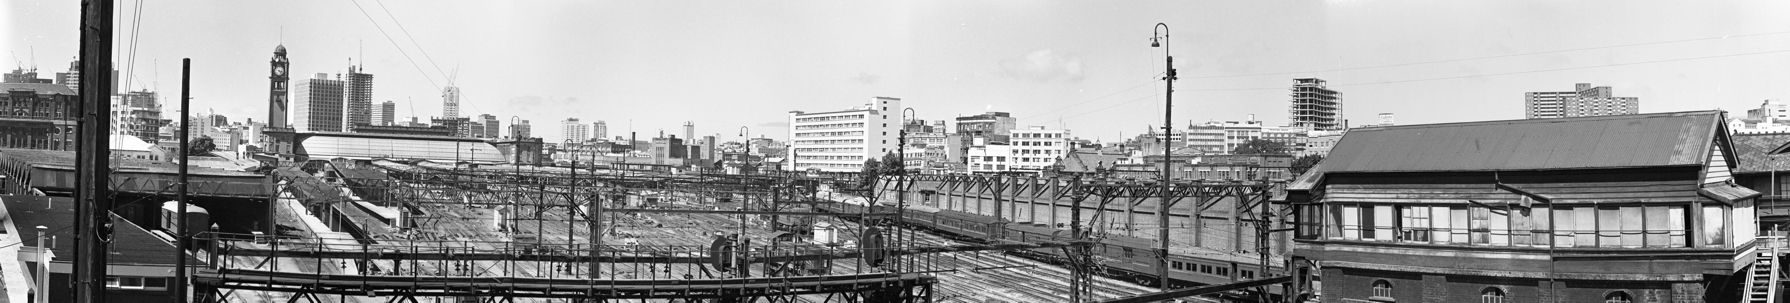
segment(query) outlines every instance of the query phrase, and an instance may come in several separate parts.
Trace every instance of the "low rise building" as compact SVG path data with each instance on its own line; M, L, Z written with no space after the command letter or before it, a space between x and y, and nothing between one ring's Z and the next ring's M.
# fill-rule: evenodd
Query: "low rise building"
M1759 193L1734 184L1729 172L1737 166L1721 111L1650 114L1396 126L1352 130L1339 141L1324 161L1288 185L1285 200L1296 212L1294 255L1297 291L1311 296L1314 277L1322 277L1322 302L1735 302L1757 255L1755 201Z

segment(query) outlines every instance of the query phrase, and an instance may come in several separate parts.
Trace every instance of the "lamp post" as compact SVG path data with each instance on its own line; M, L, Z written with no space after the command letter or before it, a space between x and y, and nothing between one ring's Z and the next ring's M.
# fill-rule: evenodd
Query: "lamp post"
M1170 194L1172 154L1172 85L1176 78L1176 72L1172 64L1173 60L1168 45L1168 26L1164 23L1157 23L1153 29L1153 35L1151 39L1151 47L1164 47L1165 65L1165 73L1162 79L1165 81L1165 101L1163 145L1163 166L1160 179L1161 185L1161 197L1157 204L1158 226L1157 272L1159 279L1159 287L1165 290L1169 288L1168 265L1167 257L1169 242L1168 224L1167 220L1168 204ZM1195 213L1191 216L1196 226L1201 224L1196 208Z
M740 135L744 138L743 141L746 151L742 161L744 163L741 170L742 174L746 173L746 168L750 167L751 149L751 139L749 136L749 127L742 125Z
M897 192L898 204L896 222L905 217L906 204L905 203L906 191L909 180L908 175L908 170L906 165L905 148L907 145L907 127L910 117L918 118L913 108L909 107L903 109L901 130L899 131L898 144L898 160L901 168L896 174L898 183L897 184L899 191ZM897 244L912 244L904 241L911 241L913 237L897 229ZM900 268L901 263L897 263L896 268ZM899 258L895 258L899 262Z

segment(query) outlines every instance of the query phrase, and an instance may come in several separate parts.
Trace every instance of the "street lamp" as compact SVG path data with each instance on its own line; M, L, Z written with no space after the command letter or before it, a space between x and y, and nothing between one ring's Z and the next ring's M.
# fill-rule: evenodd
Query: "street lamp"
M744 137L743 141L746 151L743 157L742 174L746 173L744 169L750 167L751 149L751 139L749 136L749 128L743 125L739 128L741 129L740 136Z
M906 210L905 198L907 194L906 190L909 181L905 150L907 143L908 124L911 117L918 118L913 108L909 107L903 109L902 118L902 124L899 132L898 145L898 159L901 169L896 173L897 177L899 191L897 192L898 204L896 222L905 217L905 208ZM903 234L901 230L896 230L897 234L896 244L912 244L903 241L912 241L912 235L906 235L907 239L903 239ZM900 259L896 258L897 264L897 269L900 265ZM895 224L891 224L893 228Z
M1176 78L1176 72L1173 66L1173 59L1168 46L1168 26L1164 23L1157 23L1153 29L1153 34L1151 38L1151 47L1164 47L1165 65L1165 73L1162 79L1165 81L1165 100L1163 144L1163 166L1160 179L1161 185L1161 196L1158 202L1158 239L1159 243L1157 269L1159 280L1159 287L1165 290L1169 288L1168 265L1167 257L1169 241L1168 216L1171 179L1172 149L1172 85ZM1196 209L1192 217L1196 226L1201 223Z

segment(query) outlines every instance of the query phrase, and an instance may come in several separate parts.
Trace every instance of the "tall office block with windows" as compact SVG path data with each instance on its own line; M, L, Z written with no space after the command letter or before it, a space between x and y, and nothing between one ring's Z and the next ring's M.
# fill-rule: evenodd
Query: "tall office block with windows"
M902 110L899 98L885 97L874 97L869 104L844 110L812 113L792 110L789 114L789 154L784 169L799 171L812 169L831 172L857 172L861 170L865 161L871 159L880 159L883 155L897 151Z

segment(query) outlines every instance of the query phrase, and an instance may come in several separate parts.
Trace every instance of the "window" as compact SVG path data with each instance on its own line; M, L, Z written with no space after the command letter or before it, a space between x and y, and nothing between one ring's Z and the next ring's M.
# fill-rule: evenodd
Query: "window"
M1609 293L1604 296L1604 303L1632 303L1632 297L1625 292L1621 291L1614 291Z
M1505 298L1506 294L1502 289L1495 287L1488 287L1481 291L1481 303L1504 303L1506 302Z
M1393 289L1391 283L1385 280L1376 280L1371 285L1371 293L1373 297L1386 298L1391 298Z
M1361 239L1361 222L1362 216L1359 207L1354 205L1341 205L1342 235L1342 239L1353 240Z
M1393 241L1395 230L1392 219L1394 214L1392 205L1373 205L1371 216L1363 219L1363 223L1372 228L1371 234L1371 238L1381 241ZM1364 238L1370 238L1369 232L1364 232ZM1370 215L1365 213L1363 215Z
M1469 239L1471 244L1488 244L1490 231L1490 209L1483 207L1471 207L1469 210Z
M1712 246L1719 246L1724 245L1726 218L1723 208L1719 206L1704 206L1702 212L1704 222L1703 233L1706 236L1705 243Z

